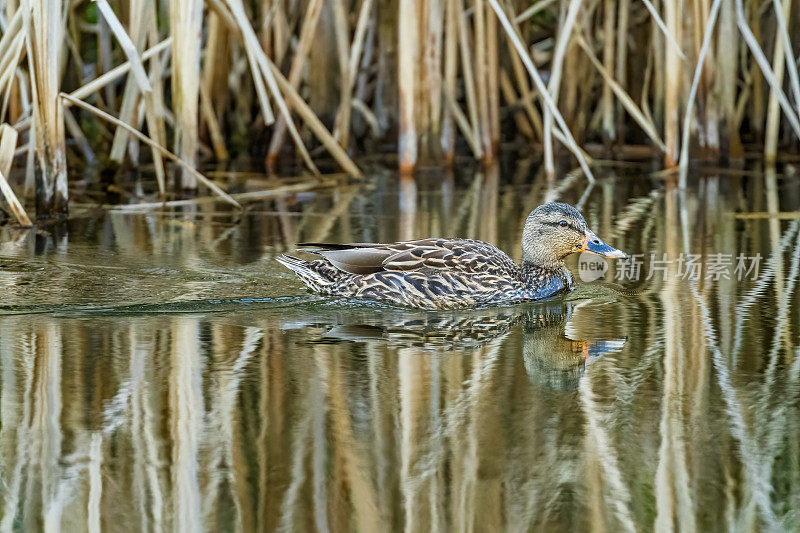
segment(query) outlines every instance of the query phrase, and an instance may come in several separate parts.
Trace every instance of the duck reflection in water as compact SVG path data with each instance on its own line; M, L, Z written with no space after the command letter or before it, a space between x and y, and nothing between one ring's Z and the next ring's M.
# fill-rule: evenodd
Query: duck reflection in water
M604 356L621 351L627 340L611 327L605 327L592 318L600 307L620 305L616 302L589 299L572 301L552 301L526 305L457 312L427 312L392 309L374 309L358 312L351 308L346 311L287 320L282 323L282 329L303 329L307 333L313 329L314 338L308 342L320 344L351 343L376 343L393 348L413 347L433 353L445 350L467 351L492 343L501 343L516 330L522 332L523 356L525 369L532 383L554 389L570 389L576 387L586 367Z

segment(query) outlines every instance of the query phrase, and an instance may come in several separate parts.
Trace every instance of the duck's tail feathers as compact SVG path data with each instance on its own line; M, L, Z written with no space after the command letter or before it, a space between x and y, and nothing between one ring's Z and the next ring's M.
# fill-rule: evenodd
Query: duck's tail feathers
M324 291L332 284L332 280L324 276L314 268L316 264L285 254L275 259L280 263L291 270L296 273L299 278L311 289L317 291Z

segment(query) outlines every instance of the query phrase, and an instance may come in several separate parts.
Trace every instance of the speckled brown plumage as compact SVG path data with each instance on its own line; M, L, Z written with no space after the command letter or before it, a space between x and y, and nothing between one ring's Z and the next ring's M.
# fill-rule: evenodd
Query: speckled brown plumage
M324 294L369 299L402 306L445 309L475 307L545 298L573 288L573 280L562 259L566 255L586 244L591 236L597 242L601 242L588 230L580 212L565 204L549 203L539 207L529 215L523 235L523 263L521 268L506 254L491 244L477 240L434 238L386 244L367 243L341 244L305 243L312 253L320 255L322 259L309 261L286 255L277 260L295 272L311 290Z

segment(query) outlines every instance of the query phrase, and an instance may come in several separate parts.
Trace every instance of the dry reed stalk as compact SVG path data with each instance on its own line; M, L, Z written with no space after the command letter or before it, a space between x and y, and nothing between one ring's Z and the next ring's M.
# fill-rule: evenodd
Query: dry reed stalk
M62 106L66 128L73 140L77 145L86 160L91 164L96 163L96 158L94 153L88 140L80 129L78 123L68 108Z
M281 64L290 45L290 32L288 19L285 10L285 3L280 0L269 0L262 3L262 19L259 24L262 29L262 47L267 55L273 59L277 64Z
M505 70L501 70L500 77L500 87L504 99L512 106L516 105L519 101L519 97L516 93L512 83L508 74ZM534 137L534 132L523 109L520 108L515 111L514 115L517 128L529 141L533 141Z
M351 115L352 85L355 78L355 73L350 67L350 52L349 31L346 8L343 0L333 0L334 22L334 30L340 75L339 105L336 116L334 128L334 136L341 145L346 149L348 144L349 128Z
M683 52L680 45L678 44L678 40L673 33L667 26L664 21L659 15L657 10L649 0L642 0L657 27L659 28L675 53L684 61L686 61L686 57Z
M674 167L678 161L679 137L679 103L682 68L680 57L672 46L665 48L665 63L664 80L665 84L664 121L665 158L664 163L666 167ZM666 29L668 34L674 36L675 42L680 42L682 20L681 16L683 0L675 0L664 3Z
M531 5L530 7L515 17L514 17L513 21L518 24L523 22L531 17L536 14L550 6L553 3L557 0L539 0Z
M285 121L299 153L305 164L313 174L320 175L319 171L313 162L295 126L288 108L276 81L276 76L271 69L274 65L268 58L259 44L255 33L246 16L242 0L225 0L236 23L249 57L251 54L254 58L256 69L253 73L254 78L262 76Z
M163 68L160 56L156 54L150 62L150 83L153 90L144 95L145 101L145 113L149 130L153 138L162 145L166 144L167 135L164 120L166 114L166 106L164 100L164 86L162 78ZM156 7L155 2L148 2L149 9L145 12L147 40L152 44L158 43L160 36L158 31ZM151 151L160 192L163 197L166 192L166 174L162 158L156 150ZM141 46L142 50L145 45Z
M133 39L129 36L106 0L99 0L96 5L123 50L133 75L127 82L123 107L128 110L121 115L130 118L137 101L136 87L143 96L148 126L152 136L159 144L163 144L165 140L164 126L156 109L153 87L143 66L142 59L139 54L139 48L143 47L146 35L145 23L155 24L154 16L150 21L146 21L147 13L144 9L151 4L147 2L135 5L131 12L131 24ZM124 156L125 144L128 138L126 130L118 127L112 148L112 159L121 161ZM165 195L165 172L163 162L158 150L152 150L154 164L160 195ZM71 124L71 115L66 115L66 122L71 131L76 131L78 140L82 135L76 124ZM154 77L160 90L160 68L156 67L154 71ZM83 152L87 151L85 142ZM133 44L135 39L138 44ZM152 62L157 63L157 59Z
M786 57L786 64L789 75L791 88L798 114L800 117L800 74L798 74L798 66L794 55L792 42L789 36L787 20L791 13L791 0L786 1L783 10L778 0L773 0L772 3L776 18L777 28L783 42L783 47Z
M724 2L721 8L716 51L716 91L719 95L721 116L728 144L728 154L730 159L737 160L742 159L744 155L739 133L739 123L736 119L736 87L739 74L738 54L739 46L733 2Z
M8 119L13 122L13 117L21 114L21 108L28 107L24 105L20 106L20 101L16 97L20 92L19 87L19 83L16 83L17 77L17 68L23 56L23 52L25 48L25 34L20 30L4 55L0 50L0 117L6 116L6 112L10 111Z
M200 84L200 106L203 117L208 129L215 155L218 160L229 160L229 155L225 145L224 138L216 117L208 88L205 84Z
M786 55L786 69L789 74L789 81L794 99L794 104L797 109L798 118L800 115L800 75L797 71L797 61L794 56L794 52L792 49L792 42L790 38L786 20L792 12L792 4L791 0L786 0L783 10L778 0L772 0L772 6L775 13L775 17L778 28L778 32L783 42L783 49Z
M423 151L423 157L430 159L438 160L441 156L441 149L440 138L442 122L443 84L441 68L442 64L442 36L444 12L443 8L445 0L430 0L423 2L418 2L418 15L422 24L419 39L418 57L419 71L416 98L416 125L419 135L419 149Z
M772 68L777 86L783 86L784 65L785 53L791 54L791 42L786 50L786 46L788 39L784 39L781 29L785 32L785 17L788 17L791 11L791 0L783 0L782 4L775 2L775 12L778 19L778 30L775 35ZM779 134L780 114L777 92L773 89L770 93L767 109L767 116L765 128L764 155L767 164L774 164L777 156L777 146ZM790 67L788 71L796 75L796 64L794 69ZM796 101L796 105L800 105L800 101Z
M417 161L417 144L418 136L415 123L416 85L417 72L416 67L418 31L419 24L416 6L416 0L399 0L398 21L398 49L402 50L398 59L399 121L398 154L399 166L402 172L411 172L415 166Z
M696 66L685 112L679 166L680 166L679 185L681 188L685 188L687 179L688 169L688 158L690 138L690 131L693 108L696 94L703 70L704 62L709 49L714 28L721 4L721 0L714 0L705 31Z
M297 193L340 185L339 180L327 180L315 178L304 182L287 185L279 185L263 190L232 194L230 197L241 203L265 200L265 199L286 197ZM159 202L151 202L108 206L115 211L133 211L152 210L194 205L211 204L226 200L218 196L205 196L188 199Z
M615 45L615 41L612 37L615 33L615 6L614 0L604 0L603 53L602 65L604 70L609 73L614 72ZM603 86L601 101L602 119L602 132L604 141L611 142L616 139L614 111L613 92L610 84L606 82Z
M473 9L474 47L473 51L474 55L477 105L479 121L478 125L484 161L491 161L494 156L491 138L489 101L488 72L488 49L487 38L485 0L473 0Z
M445 88L444 92L446 103L451 114L455 119L465 138L476 159L482 159L482 153L480 141L471 127L466 117L459 107L451 93L449 88Z
M169 9L171 32L173 37L172 60L172 99L175 118L175 140L174 145L180 158L192 166L196 165L199 144L198 133L199 90L200 76L200 53L203 0L169 0ZM181 188L192 190L197 188L195 173L184 171L181 175Z
M360 7L352 43L347 47L346 39L342 44L343 49L349 48L349 56L347 60L347 83L343 85L341 90L349 94L342 97L342 104L336 114L334 135L343 147L347 147L347 132L350 121L343 118L344 114L350 115L349 107L358 107L355 99L359 97L352 94L356 82L358 69L364 50L364 44L371 18L373 7L373 0L363 0ZM342 11L346 22L346 12ZM365 107L361 101L359 107ZM346 27L341 22L339 26ZM347 107L343 106L346 100Z
M32 226L31 221L6 179L10 171L18 136L18 132L7 124L2 124L0 127L0 192L5 199L12 213L21 226Z
M279 86L287 100L298 114L326 148L334 159L339 163L343 170L352 176L358 178L362 176L361 172L333 137L316 115L302 98L281 73L279 69L273 64L269 62L269 66Z
M757 138L763 139L766 112L765 101L766 101L764 80L760 73L762 69L758 61L749 61L749 82L748 87L750 91L749 105L745 111L749 116L749 122ZM751 33L756 42L760 42L761 38L761 10L757 8L757 2L750 0L751 7L749 10L749 15L751 22L748 28L752 28ZM736 9L737 25L742 36L746 35L741 29L742 14L741 18L737 4ZM748 25L746 18L745 25ZM746 57L745 53L742 57Z
M443 93L446 99L455 94L458 63L458 24L456 4L456 0L446 0L444 20L445 25L444 46L444 82ZM443 154L448 165L452 164L455 158L456 129L454 125L454 115L451 110L444 114L442 129L442 136L441 143ZM450 102L447 102L447 108L450 109Z
M263 77L260 73L258 62L256 58L256 50L261 50L260 46L257 39L253 40L255 36L250 34L252 31L245 36L242 36L243 44L255 87L263 118L266 125L271 125L274 121L274 115L268 99L266 88ZM233 15L234 11L230 4L224 4L220 1L212 4L218 14L225 14L220 18L230 24L233 30L241 32L239 22Z
M552 61L551 75L548 85L548 91L554 103L558 104L558 98L564 58L578 14L582 5L582 0L568 2L569 6L558 36L554 50ZM543 142L545 158L545 172L548 179L553 179L555 174L553 154L552 138L553 116L549 109L545 108L543 113L544 117L544 133Z
M136 112L139 101L139 96L136 84L134 80L130 78L126 80L124 88L120 107L119 116L120 120L129 124L134 124L136 121ZM130 141L128 133L124 128L116 128L109 156L110 160L120 163L124 160L129 147L134 147Z
M230 58L229 39L229 29L221 19L222 15L211 9L208 16L208 36L206 41L202 75L202 84L205 88L206 93L215 103L217 109L224 109L228 90L228 62Z
M456 13L459 35L459 45L461 56L462 71L467 103L467 108L473 133L476 137L479 136L479 123L477 97L477 91L473 71L473 62L470 55L473 49L470 43L468 30L468 26L462 0L455 0Z
M358 95L352 94L356 83L359 64L361 63L365 39L372 20L371 15L373 7L373 0L363 0L360 7L352 44L347 43L347 32L342 32L339 28L346 30L347 15L343 3L341 9L337 9L337 48L340 52L339 58L343 80L341 86L340 105L334 121L334 136L346 149L349 129L350 118L352 114L351 108L358 108L368 122L372 122L366 107L362 101L357 103Z
M592 63L603 78L606 84L617 97L622 105L630 115L642 128L648 136L658 147L661 151L665 151L665 144L659 136L654 124L650 122L637 106L633 100L617 82L595 56L583 37L578 36L577 41L580 46L586 53Z
M36 127L35 121L31 124L27 148L27 153L25 169L25 178L23 194L26 199L35 199L35 191L36 187L35 178L35 168L37 152L36 147L36 135L35 131Z
M151 147L156 149L165 157L173 161L179 165L188 173L192 174L194 178L202 183L229 203L234 206L241 209L241 205L212 181L196 170L192 164L183 160L150 138L129 125L103 111L81 100L76 99L65 93L61 93L60 97L90 112L103 119L128 130L130 134Z
M288 80L294 90L298 89L301 79L302 72L313 41L323 4L323 0L310 0L306 10L300 34L289 73ZM274 127L268 153L268 159L276 157L282 144L286 128L286 124L283 117L278 117Z
M100 17L97 24L97 45L98 61L101 73L105 74L112 69L112 55L110 29L104 18ZM115 94L114 88L110 86L106 86L102 97L105 101L105 105L116 107Z
M0 127L0 174L9 175L15 154L15 149L17 144L18 134L17 130L7 124L2 124Z
M377 8L372 8L368 23L367 31L364 37L363 50L357 71L358 75L356 80L353 104L355 108L361 112L372 128L372 123L361 110L359 104L364 104L369 97L374 99L375 91L375 85L371 83L370 76L378 51L376 46L377 42ZM381 132L377 120L376 114L370 109L368 114L375 123L373 132L376 137L380 136Z
M132 64L128 61L108 71L104 74L69 93L71 97L81 100L96 92L112 83L117 79L129 72ZM168 37L141 54L141 60L146 61L152 58L161 52L170 48L172 43L172 38Z
M25 45L25 34L23 30L23 10L17 10L8 22L5 31L0 39L0 97L2 97L2 103L0 106L0 117L4 117L11 95L13 82L16 69L21 59L21 55Z
M742 4L742 0L736 0L737 23L743 37L764 77L770 86L786 116L786 117L796 136L800 137L800 122L782 89L781 84L777 79L755 37L745 18ZM753 97L756 98L755 92Z
M36 152L40 170L36 177L36 208L38 217L65 216L68 210L68 192L66 158L66 148L62 110L58 97L60 81L59 59L61 55L63 38L62 0L25 0L20 8L30 13L30 17L26 17L27 53L33 102L36 142Z
M626 87L628 82L627 71L627 62L628 40L630 33L629 23L631 6L630 5L631 0L621 0L618 4L617 26L616 39L615 74L616 81L623 87ZM616 129L617 134L620 139L624 138L625 131L622 125L621 109L621 103L618 103L615 112L618 122Z
M542 97L547 107L549 107L566 141L566 146L573 152L588 180L594 183L594 177L580 148L575 141L561 114L549 94L530 56L497 0L487 0L494 10L512 44L518 53Z
M531 90L525 70L519 55L511 53L510 56L516 81L520 91L520 97L521 103L539 139L543 139L543 123L542 118L534 104L536 94ZM517 35L521 35L522 31L518 25L512 24Z
M139 86L141 92L146 93L152 91L147 74L144 68L136 46L127 33L112 9L106 0L96 0L96 5L109 27L115 36L130 64L130 68L134 79Z
M497 155L499 148L501 134L500 130L499 75L500 75L497 27L497 20L492 16L490 6L485 6L486 13L487 47L488 95L489 122L488 126L493 157Z

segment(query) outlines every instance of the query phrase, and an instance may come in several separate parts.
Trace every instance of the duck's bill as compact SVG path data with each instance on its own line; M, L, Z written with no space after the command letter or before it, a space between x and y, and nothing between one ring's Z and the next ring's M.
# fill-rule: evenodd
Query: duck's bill
M586 231L586 237L580 247L581 250L612 258L623 259L628 258L627 254L622 251L612 247L601 240L591 231Z

